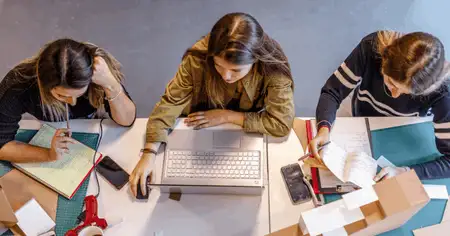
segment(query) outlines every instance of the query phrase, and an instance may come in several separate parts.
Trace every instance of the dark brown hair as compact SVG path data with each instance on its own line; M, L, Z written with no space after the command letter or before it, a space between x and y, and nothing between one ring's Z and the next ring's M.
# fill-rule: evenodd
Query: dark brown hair
M288 77L292 80L292 77L288 60L278 43L267 35L255 18L248 14L244 13L230 13L219 19L213 27L209 35L208 46L207 51L203 50L191 49L187 50L184 56L191 55L199 57L205 61L207 69L213 77L206 79L206 90L210 99L215 106L223 106L224 89L219 81L221 77L215 68L213 57L216 56L220 57L233 64L240 65L257 64L256 67L259 73L264 77L268 77L280 75Z
M43 112L44 116L53 121L60 121L64 119L65 106L51 94L51 90L59 85L65 88L81 89L88 86L88 94L89 100L92 106L103 111L104 99L104 90L99 85L92 83L92 79L94 72L94 58L98 56L103 58L117 81L121 82L123 79L123 75L120 70L120 64L114 57L104 50L93 44L80 42L70 39L59 39L45 45L37 55L31 58L25 60L16 67L14 71L24 78L31 79L37 79L39 88Z
M385 31L378 34L379 51L382 58L382 73L390 77L397 82L407 85L410 89L412 94L417 95L425 95L439 89L446 80L445 57L444 47L439 39L430 34L422 32L416 32L407 34L402 36L394 32Z

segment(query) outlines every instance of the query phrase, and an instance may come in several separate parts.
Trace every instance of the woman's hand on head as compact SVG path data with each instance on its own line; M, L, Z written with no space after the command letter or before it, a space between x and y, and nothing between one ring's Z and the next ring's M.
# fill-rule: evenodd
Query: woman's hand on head
M188 118L185 119L185 124L190 127L194 127L194 129L199 129L216 126L221 125L219 124L229 123L229 119L232 115L233 111L221 109L215 109L213 110L205 111L193 113L188 115Z
M92 82L104 88L104 89L113 90L119 86L120 86L119 82L116 80L108 66L106 62L102 57L98 56L94 58L94 73L92 78Z
M318 132L316 136L310 141L309 146L310 150L314 157L318 159L319 160L321 160L321 156L318 150L318 148L326 143L330 140L330 135L329 128L327 127L321 127Z

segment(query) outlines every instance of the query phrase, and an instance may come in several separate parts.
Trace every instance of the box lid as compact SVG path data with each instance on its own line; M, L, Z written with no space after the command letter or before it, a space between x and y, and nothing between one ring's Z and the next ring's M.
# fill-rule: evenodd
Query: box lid
M429 197L414 170L412 170L382 181L374 185L374 189L378 196L379 200L379 204L386 217L406 210L413 206L427 202L430 200Z

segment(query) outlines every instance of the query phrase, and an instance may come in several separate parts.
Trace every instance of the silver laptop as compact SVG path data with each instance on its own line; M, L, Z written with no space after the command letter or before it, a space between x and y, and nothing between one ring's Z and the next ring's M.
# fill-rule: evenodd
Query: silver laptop
M247 187L263 187L265 146L264 136L260 134L252 134L246 133L240 130L198 130L200 131L178 129L172 132L169 136L165 151L163 167L162 184L184 186L224 186Z

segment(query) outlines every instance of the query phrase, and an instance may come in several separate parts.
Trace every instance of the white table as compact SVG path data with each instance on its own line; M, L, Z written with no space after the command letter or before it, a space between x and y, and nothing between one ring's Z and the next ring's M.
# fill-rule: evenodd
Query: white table
M300 212L313 208L312 201L297 205L292 204L280 172L281 167L295 162L303 153L300 142L292 130L287 138L268 138L268 179L262 196L199 195L184 194L180 202L169 200L167 194L162 194L155 190L151 193L148 202L139 202L132 199L128 184L121 191L117 191L99 175L101 192L99 199L99 214L109 219L122 217L124 222L106 230L106 235L151 235L162 232L164 236L179 235L234 235L239 236L258 235L265 235L294 224L298 222ZM117 126L111 121L105 120L103 126L104 130L102 142L99 147L99 151L113 159L130 173L139 159L138 154L144 144L147 119L137 119L133 127L128 129ZM369 123L372 130L392 127L414 123L429 121L431 118L370 118ZM71 125L73 131L99 133L99 120L72 120ZM38 129L40 125L39 121L25 120L20 123L21 128L30 129ZM92 175L87 194L93 194L97 192L95 179ZM56 127L64 127L66 123L51 123ZM176 128L187 128L180 122Z
M286 141L280 143L280 139L274 138L269 138L268 152L269 160L269 184L270 196L270 221L271 225L270 230L274 232L297 223L301 212L313 208L312 201L297 205L293 205L290 200L289 196L280 172L280 167L290 164L295 163L298 157L302 156L304 152L301 147L300 141L292 130ZM370 131L381 129L423 122L430 121L430 117L423 118L397 117L378 117L374 118L369 118ZM343 118L346 119L356 119L354 118ZM301 118L304 119L312 119L310 118Z
M269 196L267 183L262 196L201 195L184 194L179 202L168 199L168 194L160 194L157 190L152 191L147 202L139 202L132 199L128 184L120 191L116 190L99 175L101 193L98 199L99 203L99 215L110 219L122 217L123 223L106 230L106 235L153 235L162 232L164 236L193 235L227 235L245 236L252 235L259 236L269 234ZM138 154L144 143L147 119L138 119L132 128L123 128L116 125L111 121L105 120L103 124L103 138L99 147L99 151L111 157L130 174L139 159ZM72 120L71 125L72 131L99 133L99 120ZM37 121L27 120L20 123L21 128L30 129L38 129L41 124ZM97 192L95 180L92 174L87 193L92 195ZM55 127L64 127L66 123L51 123Z

